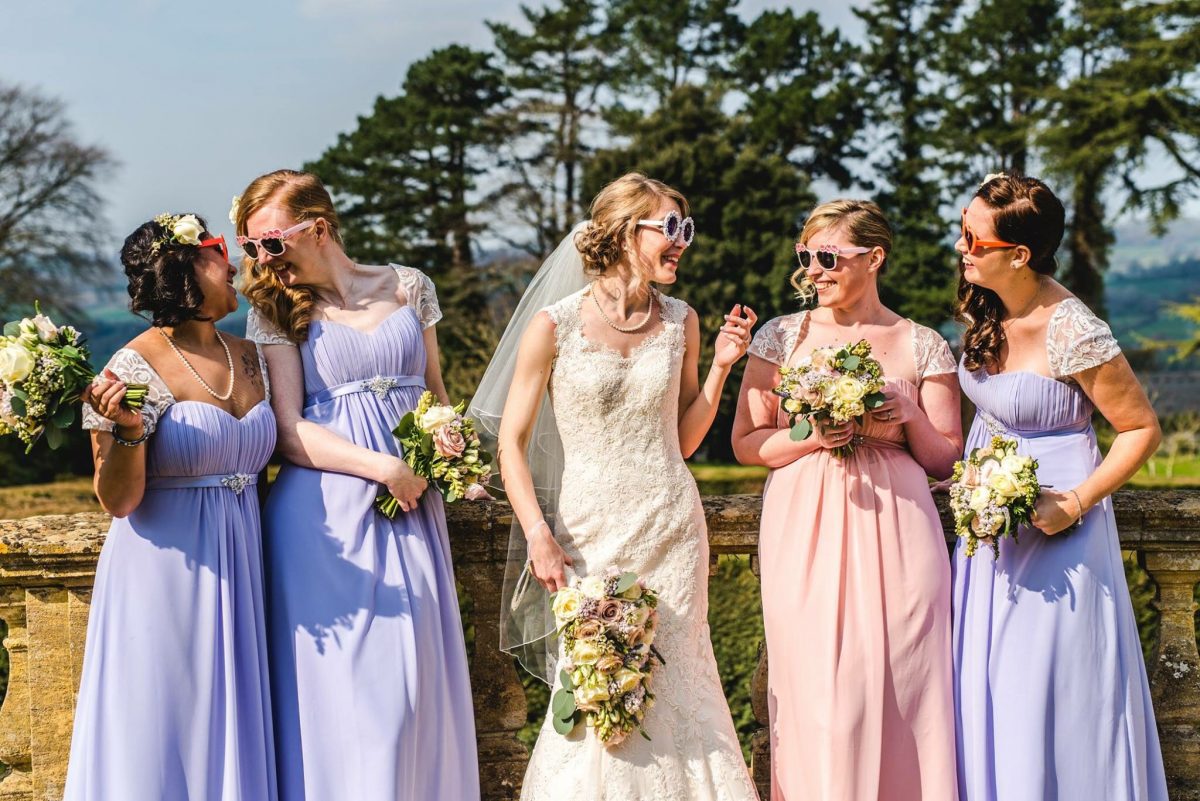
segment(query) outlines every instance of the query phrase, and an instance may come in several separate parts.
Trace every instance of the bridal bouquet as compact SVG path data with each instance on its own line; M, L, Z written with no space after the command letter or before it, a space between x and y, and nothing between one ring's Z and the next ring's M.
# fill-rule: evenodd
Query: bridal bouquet
M74 422L75 406L85 387L95 379L96 373L89 363L90 354L79 331L70 326L58 326L35 305L35 316L7 323L0 338L0 435L14 434L24 442L28 453L43 432L51 449L59 448L66 440L63 431ZM148 389L146 385L129 384L121 404L132 409L141 409Z
M1036 474L1038 463L1034 458L1016 454L1016 442L994 435L989 446L974 449L966 459L955 463L950 490L950 502L954 517L957 536L966 537L966 556L974 556L980 541L989 540L997 556L999 552L998 537L1009 536L1016 542L1018 527L1029 523L1040 488Z
M635 729L649 740L641 723L655 696L648 690L651 676L663 660L652 645L656 629L658 596L633 574L610 568L604 574L572 578L570 584L552 595L552 607L565 656L559 672L561 687L550 701L555 731L566 736L581 723L593 728L604 746L618 745Z
M415 473L431 482L449 503L481 490L491 476L492 456L482 448L472 419L461 416L467 405L464 400L453 407L436 404L434 395L426 390L421 396L415 409L405 415L393 431L403 448L405 461ZM399 502L385 490L375 500L376 509L392 520L399 510Z
M781 369L781 383L773 391L782 398L781 406L789 416L792 440L801 441L810 437L813 428L812 419L827 420L840 424L852 420L861 421L864 414L885 402L883 372L880 363L871 357L871 344L864 339L856 343L816 349L794 367ZM834 449L833 454L841 459L853 452L853 443Z

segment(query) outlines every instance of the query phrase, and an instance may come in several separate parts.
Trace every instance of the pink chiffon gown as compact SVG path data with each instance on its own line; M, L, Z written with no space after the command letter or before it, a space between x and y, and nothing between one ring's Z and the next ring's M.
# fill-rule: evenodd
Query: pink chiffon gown
M951 650L951 576L946 543L925 473L906 447L902 427L866 419L854 452L843 460L819 449L771 472L764 493L760 540L761 580L769 665L768 688L771 740L773 801L952 801L957 800ZM887 388L916 398L920 380L955 371L955 363L946 342L933 331L906 321L911 326L915 383L900 377L887 378ZM756 335L749 353L778 365L793 364L812 347L803 348L807 311L770 320ZM786 415L777 409L779 426L787 426Z

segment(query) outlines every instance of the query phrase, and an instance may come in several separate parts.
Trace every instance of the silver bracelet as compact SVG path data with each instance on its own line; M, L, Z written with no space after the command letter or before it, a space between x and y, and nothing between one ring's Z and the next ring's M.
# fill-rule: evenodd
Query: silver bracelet
M117 444L128 447L134 447L143 444L147 440L150 435L150 428L143 421L143 433L137 438L133 440L128 440L121 437L117 431L117 427L115 424L110 433Z
M1077 518L1068 528L1076 528L1080 526L1082 522L1083 512L1082 504L1077 492L1074 488L1067 491L1076 499L1078 513Z

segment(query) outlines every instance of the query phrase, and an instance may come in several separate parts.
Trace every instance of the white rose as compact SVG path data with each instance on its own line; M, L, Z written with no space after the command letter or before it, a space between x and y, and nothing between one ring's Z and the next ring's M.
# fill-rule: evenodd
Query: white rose
M433 406L423 414L418 422L421 429L427 432L431 433L439 429L443 426L454 421L458 417L451 406L440 405Z
M971 494L968 503L969 507L976 512L980 512L987 508L991 501L991 491L986 487L976 487Z
M573 662L577 665L593 665L600 657L602 653L597 640L591 639L586 640L577 640L574 645L571 655Z
M842 376L837 379L834 386L834 390L836 397L843 401L850 403L854 403L861 400L866 395L866 386L860 381L852 376Z
M594 683L588 683L581 687L577 687L574 692L574 696L577 708L586 711L600 711L600 702L609 700L610 696L606 684Z
M32 370L34 363L29 351L19 344L11 344L0 351L0 380L10 385L21 381L28 377Z
M560 623L574 619L578 615L580 605L583 600L581 593L577 590L568 587L561 589L555 593L552 605L553 612Z
M580 588L584 595L593 599L599 599L605 597L605 581L599 576L592 575L583 579Z
M614 678L621 693L629 693L638 687L641 682L642 674L638 671L627 669L621 669L616 674Z
M196 246L201 242L200 237L204 230L196 216L191 214L180 217L172 226L171 231L173 240L179 244Z
M1028 457L1022 457L1014 454L1010 454L1003 459L1001 463L1002 470L1014 477L1023 470L1025 469L1028 463Z
M57 337L59 330L48 317L42 314L37 314L32 321L42 342L47 343L51 342Z
M983 461L979 467L979 477L980 483L986 484L990 479L1000 468L1000 462L990 458Z
M1001 470L994 473L989 480L988 483L992 490L1005 499L1015 498L1019 493L1019 487L1017 482L1014 477L1005 471Z
M228 217L231 224L236 226L238 213L240 204L240 196L235 195L232 199Z

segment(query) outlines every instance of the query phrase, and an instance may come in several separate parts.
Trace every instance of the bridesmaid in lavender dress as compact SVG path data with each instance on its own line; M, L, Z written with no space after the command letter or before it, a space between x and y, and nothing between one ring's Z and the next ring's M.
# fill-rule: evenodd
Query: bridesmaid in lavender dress
M121 253L134 311L149 313L154 325L116 353L103 374L85 394L84 427L92 430L96 495L114 517L97 566L65 793L66 801L112 801L116 799L271 801L277 797L268 687L259 506L254 486L275 445L275 427L264 369L254 344L217 332L213 323L238 308L224 238L211 238L198 219L174 217L174 224L146 223L129 236ZM140 413L121 407L127 383L148 384L148 397Z
M960 543L954 560L954 647L960 796L966 801L1167 801L1164 771L1147 680L1109 495L1130 478L1154 451L1161 436L1154 412L1106 324L1050 277L1063 231L1064 208L1042 181L1001 175L986 179L963 215L963 232L955 247L962 256L958 314L967 327L959 381L978 411L966 443L969 452L998 434L1016 440L1020 451L1039 459L1040 493L1032 528L1021 530L1019 541L1001 540L998 559L987 546L968 560ZM1090 419L1097 409L1119 433L1106 457L1101 457Z
M255 179L241 197L236 213L238 240L246 254L246 293L252 304L247 334L265 346L284 464L266 505L264 526L272 674L281 798L287 801L465 801L479 797L472 699L442 500L405 464L391 430L427 387L445 403L434 325L441 317L432 281L414 268L355 265L343 252L330 196L313 175L280 170ZM390 522L372 508L381 487L399 499L403 512Z

